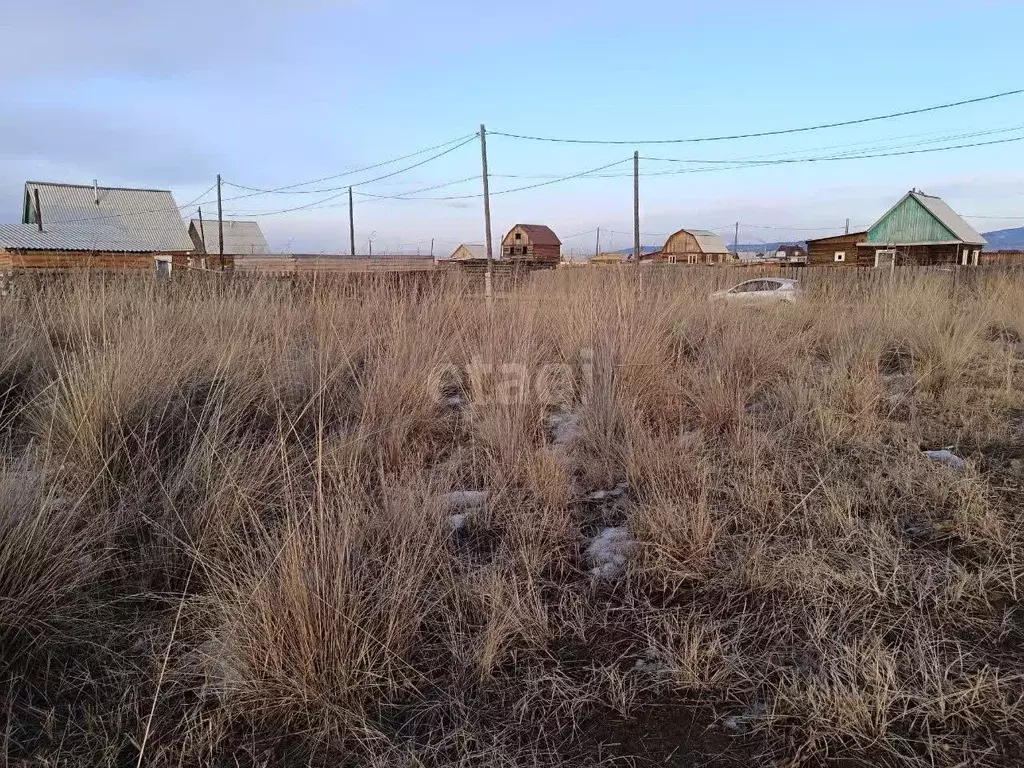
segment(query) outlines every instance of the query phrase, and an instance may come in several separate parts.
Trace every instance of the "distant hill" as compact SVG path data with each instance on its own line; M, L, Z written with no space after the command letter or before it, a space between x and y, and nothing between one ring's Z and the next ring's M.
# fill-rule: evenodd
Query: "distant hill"
M791 241L779 241L781 242L761 243L741 243L736 246L730 243L728 247L731 252L763 252L768 251L772 252L777 251L781 245L799 245L806 248L805 242Z
M663 247L660 245L641 245L641 254L647 254L652 253L660 250ZM633 247L628 247L615 252L628 256L632 256L633 252Z
M983 233L983 237L989 242L985 247L985 251L1008 250L1024 250L1024 227L1018 227L1016 228L1004 229L991 232Z

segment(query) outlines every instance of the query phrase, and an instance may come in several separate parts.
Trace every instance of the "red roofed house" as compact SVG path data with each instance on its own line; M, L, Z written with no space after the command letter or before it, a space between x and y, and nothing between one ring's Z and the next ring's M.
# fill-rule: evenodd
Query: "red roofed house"
M517 260L527 260L559 263L561 257L560 250L561 242L552 230L548 226L529 224L516 224L504 237L502 243L502 259Z

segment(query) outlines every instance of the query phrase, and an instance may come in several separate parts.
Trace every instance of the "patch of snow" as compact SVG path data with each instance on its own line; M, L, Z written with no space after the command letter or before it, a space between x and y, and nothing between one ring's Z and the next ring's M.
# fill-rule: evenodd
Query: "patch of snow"
M471 513L458 513L450 515L447 519L449 526L454 533L461 533L468 529Z
M587 500L591 502L602 502L610 500L615 500L622 497L628 490L630 486L625 482L621 482L611 489L600 489L592 492L587 495Z
M442 500L445 508L450 510L459 509L474 509L483 507L486 503L487 499L487 492L482 490L456 490L443 495Z
M738 716L728 716L722 720L722 726L725 730L736 733L743 732L747 726L746 719Z
M565 446L578 439L582 433L579 416L576 412L563 410L552 414L548 418L548 426L552 434L552 443L556 446Z
M946 464L955 470L964 470L966 467L966 461L962 458L954 454L949 449L943 449L939 450L927 450L923 452L927 458Z
M621 575L625 569L628 554L634 547L636 543L630 536L628 529L624 526L605 527L600 533L592 539L587 549L587 555L592 565L591 574L598 578L607 579L614 579Z

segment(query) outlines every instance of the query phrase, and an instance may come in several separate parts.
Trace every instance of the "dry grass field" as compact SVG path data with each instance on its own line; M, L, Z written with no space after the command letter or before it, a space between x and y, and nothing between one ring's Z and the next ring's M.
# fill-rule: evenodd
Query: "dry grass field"
M815 281L799 305L743 309L705 300L722 271L594 268L547 272L488 306L452 276L415 296L384 285L341 299L328 280L295 284L247 278L216 282L85 276L24 287L0 300L0 750L5 765L60 766L632 766L1017 766L1024 741L1024 543L1020 511L1024 497L1024 279L1002 273L954 285L947 275L926 273L864 287L840 270ZM947 449L965 465L931 460L922 450Z

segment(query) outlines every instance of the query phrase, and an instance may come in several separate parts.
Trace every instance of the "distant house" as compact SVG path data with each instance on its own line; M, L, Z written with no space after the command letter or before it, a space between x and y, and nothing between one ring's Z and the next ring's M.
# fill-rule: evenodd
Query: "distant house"
M486 246L477 244L460 244L449 257L452 260L486 260L487 257Z
M858 243L858 260L861 265L876 266L950 264L977 265L986 240L939 198L912 189L869 228L864 239Z
M859 266L858 243L866 238L868 232L863 231L827 237L807 240L807 266Z
M175 259L183 262L194 248L171 192L164 190L118 188L43 182L26 182L21 224L0 226L0 251L4 252L3 266L16 269L47 268L61 269L88 266L100 268L155 268L168 273Z
M708 230L690 230L682 229L669 236L661 250L641 256L641 262L660 262L690 264L722 264L732 260L733 256L720 236Z
M264 255L269 253L270 249L258 223L253 221L224 220L223 225L223 254L228 255ZM192 219L189 224L188 232L197 254L220 255L220 239L218 221Z
M589 259L588 263L592 265L607 265L624 264L624 255L620 252L602 252Z
M552 230L545 225L525 224L517 224L505 235L502 241L502 258L550 262L559 262L561 257L561 242Z
M802 246L794 244L783 244L777 247L775 254L775 258L779 261L794 264L805 264L807 261L807 252Z

